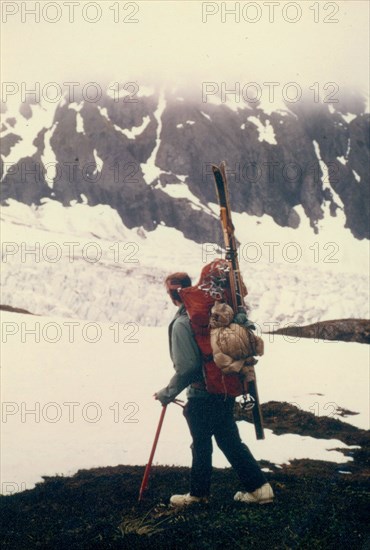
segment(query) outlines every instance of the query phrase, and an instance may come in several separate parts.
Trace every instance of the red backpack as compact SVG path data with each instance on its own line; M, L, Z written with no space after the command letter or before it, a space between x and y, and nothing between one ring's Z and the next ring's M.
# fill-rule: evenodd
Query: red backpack
M180 296L189 316L194 336L202 355L202 363L206 387L207 391L212 394L221 394L235 397L246 393L246 388L242 376L238 374L223 374L220 368L217 367L213 359L212 350L210 339L210 329L209 324L210 312L216 300L226 302L232 306L230 289L229 287L228 264L225 260L217 259L204 267L201 273L200 280L196 286L180 289L178 291Z

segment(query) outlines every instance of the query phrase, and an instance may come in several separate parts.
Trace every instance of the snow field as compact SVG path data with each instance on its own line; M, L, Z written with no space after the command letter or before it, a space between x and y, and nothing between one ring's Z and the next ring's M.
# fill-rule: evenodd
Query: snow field
M116 211L105 205L92 207L86 204L74 204L66 208L56 201L45 199L41 207L37 208L11 201L9 207L2 208L2 303L24 308L36 313L81 318L93 321L135 321L148 326L166 325L171 315L163 288L164 277L174 270L188 271L195 283L203 266L221 255L217 243L198 244L187 239L176 229L160 226L154 232L145 232L142 228L128 229L123 225ZM367 318L369 314L368 269L367 242L356 241L347 230L340 230L333 219L328 221L322 233L316 235L302 223L302 229L278 228L270 217L259 218L235 213L234 220L240 244L239 252L240 266L249 290L247 301L251 307L251 318L261 326L262 330L268 330L272 321L284 326L288 323L306 324L322 320L346 318ZM209 205L210 209L216 212L215 205Z
M2 484L15 483L20 487L29 489L45 475L70 475L82 468L121 464L146 465L160 413L160 404L152 398L154 392L167 384L173 372L168 354L167 327L119 326L119 332L110 324L79 321L58 317L44 317L2 312L2 457L1 476ZM344 420L359 427L368 428L369 405L367 391L369 377L367 346L357 344L317 342L302 340L294 344L275 336L273 342L266 343L266 353L257 366L258 379L261 402L272 400L292 402L306 410L316 409L319 415L333 414L332 403L360 413ZM241 435L257 459L265 459L280 465L296 458L322 459L340 463L351 462L350 458L330 449L349 447L341 442L294 435L275 436L267 429L265 441L256 441L253 426L242 422L238 424ZM180 407L173 404L168 407L155 459L156 464L190 466L190 436ZM229 464L215 445L213 462L215 467L225 467ZM38 342L35 335L35 322L40 324ZM77 323L73 330L65 322ZM345 382L351 374L351 387Z

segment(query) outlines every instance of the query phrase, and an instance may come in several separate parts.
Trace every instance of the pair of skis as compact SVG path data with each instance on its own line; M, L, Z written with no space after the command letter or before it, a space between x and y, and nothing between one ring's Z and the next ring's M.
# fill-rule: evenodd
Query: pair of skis
M225 162L221 162L220 166L212 165L212 169L215 180L218 200L220 208L220 217L223 231L226 255L226 259L229 264L230 285L232 296L233 308L235 313L245 313L246 310L243 298L245 291L241 278L237 251L237 247L234 227L232 222ZM251 405L254 425L257 439L264 439L264 434L262 414L259 400L256 380L247 382L247 390L244 398L245 402Z

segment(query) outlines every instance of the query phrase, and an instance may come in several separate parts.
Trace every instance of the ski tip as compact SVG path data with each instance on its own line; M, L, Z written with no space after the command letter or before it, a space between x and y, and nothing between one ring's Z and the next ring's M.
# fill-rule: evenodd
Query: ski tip
M226 167L226 161L222 161L219 166L212 164L212 169L214 172L219 171L221 171L223 168L225 171Z

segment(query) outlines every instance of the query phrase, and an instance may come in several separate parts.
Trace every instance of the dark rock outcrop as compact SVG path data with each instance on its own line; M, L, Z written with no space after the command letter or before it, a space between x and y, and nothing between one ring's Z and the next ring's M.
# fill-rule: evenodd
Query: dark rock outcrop
M310 325L302 326L289 326L277 330L272 334L278 334L296 337L312 338L317 339L364 343L370 344L370 321L363 319L343 319L339 320L331 320L319 322Z
M6 305L0 305L0 310L5 311L17 313L20 313L33 315L33 313L32 313L27 310L20 308L16 308L12 306Z

